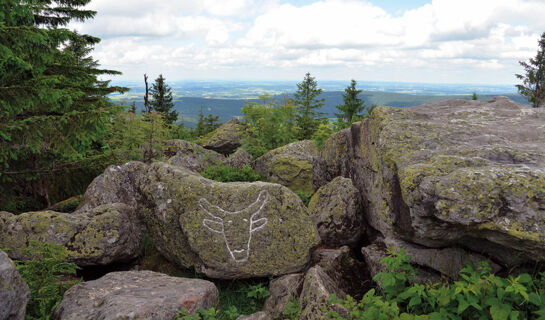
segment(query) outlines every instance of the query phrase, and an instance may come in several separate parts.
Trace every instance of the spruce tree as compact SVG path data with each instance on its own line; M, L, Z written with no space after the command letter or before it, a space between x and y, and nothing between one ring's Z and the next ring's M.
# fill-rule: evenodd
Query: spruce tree
M178 113L174 110L173 95L170 87L165 83L165 79L161 74L155 81L151 88L152 100L151 102L152 110L163 114L166 124L172 124L177 121Z
M533 107L535 108L539 107L545 103L545 31L540 37L538 51L535 58L530 58L528 62L519 61L520 65L525 69L525 75L515 74L518 79L522 80L523 84L516 86L520 94L527 97L528 101L531 102Z
M316 111L316 110L321 108L324 104L325 99L318 99L318 96L324 91L318 88L314 77L310 77L310 73L306 73L304 80L300 83L297 84L297 90L294 96L294 100L296 104L297 114L296 122L299 129L298 135L299 139L310 139L323 119L323 113Z
M115 91L122 92L127 88L111 87L108 82L99 80L98 76L108 74L120 74L115 71L98 69L98 63L88 55L100 39L63 28L72 20L81 21L94 17L95 11L81 10L91 0L1 0L0 5L0 184L6 184L30 186L31 192L43 201L44 206L49 205L48 178L67 171L93 165L107 131L110 119L119 109L106 99L106 95Z
M355 89L357 84L355 80L351 80L351 85L346 88L343 97L344 104L336 106L337 109L343 113L336 114L339 120L349 125L354 121L354 117L363 117L363 114L359 114L365 110L364 99L359 98L358 95L363 91Z

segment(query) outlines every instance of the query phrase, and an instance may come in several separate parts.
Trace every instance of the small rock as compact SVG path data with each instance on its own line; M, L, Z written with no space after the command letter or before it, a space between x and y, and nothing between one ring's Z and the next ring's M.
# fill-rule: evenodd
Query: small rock
M311 199L308 207L312 218L317 227L322 243L327 246L337 247L345 245L351 245L357 243L365 230L363 210L360 193L353 185L350 179L342 177L337 177L317 191Z
M300 273L295 274L289 274L276 279L272 280L269 286L270 295L265 302L263 310L273 318L276 319L281 317L290 299L294 298L298 299L301 292L304 278L304 274Z
M224 162L224 164L232 168L235 168L240 169L245 166L251 166L253 158L246 150L239 148L236 152L228 157Z
M244 134L244 127L239 123L238 119L234 118L225 123L219 127L213 135L209 138L206 141L203 145L204 148L212 150L218 152L222 154L229 154L236 150L237 148L241 146L241 141Z
M324 271L320 266L314 266L306 273L300 300L302 310L300 318L301 320L314 319L327 319L327 314L322 310L332 308L329 305L330 295L335 294L338 298L343 299L347 296L342 290L337 287L335 282ZM346 310L341 306L336 305L332 307L341 315L346 314Z
M23 320L25 317L26 305L30 297L30 291L28 286L24 281L16 269L15 265L4 251L0 251L0 320Z
M186 168L196 172L201 172L210 166L221 165L225 160L224 156L214 151L206 149L194 143L181 140L173 140L169 142L175 146L177 152L175 156L171 157L167 162L172 165Z
M137 320L173 320L180 309L184 308L192 313L199 309L208 309L218 304L218 291L213 283L205 280L173 277L150 271L127 271L110 273L99 279L79 284L73 287L66 292L62 301L55 313L55 319L62 320L92 320L96 319L109 320L119 320L124 319Z
M328 167L327 162L320 156L314 141L310 140L305 140L292 143L282 147L275 149L260 157L254 161L254 167L257 172L272 182L281 184L288 187L293 191L300 191L311 194L332 179Z

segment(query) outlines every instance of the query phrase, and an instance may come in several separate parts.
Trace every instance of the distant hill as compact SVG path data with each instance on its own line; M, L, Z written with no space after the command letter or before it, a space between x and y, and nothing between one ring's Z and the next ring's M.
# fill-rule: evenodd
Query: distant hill
M225 122L236 116L241 116L241 109L244 105L254 101L260 101L255 99L224 99L193 97L175 98L175 108L180 115L179 121L183 121L186 126L193 127L198 119L198 115L202 105L204 115L210 114L219 116L221 122ZM378 91L365 91L359 96L363 97L367 105L374 104L401 108L415 106L435 101L450 99L471 99L471 95L419 95ZM322 93L321 97L326 99L324 106L321 111L326 113L328 117L333 118L337 111L335 107L337 105L342 104L342 91L327 91ZM138 110L143 110L143 103L141 99L135 98L129 98L124 101L129 104L135 101ZM519 103L528 104L525 98L519 95L512 95L505 95ZM479 95L479 101L489 101L494 95Z

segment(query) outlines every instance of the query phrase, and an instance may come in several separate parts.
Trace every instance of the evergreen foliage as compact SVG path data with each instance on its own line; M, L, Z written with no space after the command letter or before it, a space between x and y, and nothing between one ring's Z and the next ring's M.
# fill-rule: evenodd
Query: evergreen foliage
M62 300L65 291L81 281L77 280L68 281L63 279L67 276L75 276L76 272L79 268L73 263L66 262L67 258L67 251L65 247L54 243L44 243L34 240L30 240L30 247L24 250L25 255L32 257L29 261L16 261L18 270L24 280L29 286L31 294L26 310L26 319L34 319L38 320L51 319L55 310Z
M518 79L522 80L522 84L516 86L520 94L527 97L528 101L533 104L531 105L535 108L542 106L545 102L545 31L540 37L538 51L535 58L530 58L528 62L519 61L519 64L525 69L525 74L515 74Z
M343 95L343 100L344 104L335 107L342 113L336 114L339 123L345 123L344 127L346 127L353 123L356 118L361 119L363 116L362 112L366 109L364 99L357 97L363 91L356 89L357 82L352 79L349 87L345 88L345 92Z
M222 182L231 182L240 181L251 182L256 181L263 180L263 178L249 166L244 166L240 169L233 168L222 165L217 166L211 166L206 168L202 175L206 178L217 181Z
M126 88L108 86L110 82L98 80L98 75L119 74L115 71L98 69L98 63L89 56L93 46L101 40L88 35L82 35L64 28L70 21L82 21L94 17L95 11L81 10L91 0L3 0L0 5L0 184L26 184L35 198L40 199L44 207L50 205L48 178L84 167L101 166L97 163L110 118L120 110L106 100L106 95L113 92L124 92Z
M324 104L325 99L318 99L318 96L324 91L318 88L315 78L310 76L310 73L307 73L303 81L297 84L297 90L294 95L297 114L296 122L298 127L298 138L301 140L310 139L323 119L323 113L316 111L320 109Z
M297 112L294 101L285 97L283 103L267 95L260 97L262 103L252 103L245 105L242 109L243 119L242 123L245 127L246 136L243 140L243 147L255 158L260 156L271 150L287 144L296 141L297 126L296 122Z
M165 79L161 74L155 81L150 91L152 96L151 104L152 110L163 114L165 123L170 125L176 122L178 118L178 113L174 110L173 95L170 87L165 83Z

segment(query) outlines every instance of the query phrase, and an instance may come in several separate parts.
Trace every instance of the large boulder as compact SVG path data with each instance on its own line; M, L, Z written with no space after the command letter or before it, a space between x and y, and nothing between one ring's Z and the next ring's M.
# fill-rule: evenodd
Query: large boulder
M153 163L140 187L142 199L139 211L157 247L165 257L183 267L193 267L211 277L220 278L239 278L273 276L296 272L302 269L310 259L310 252L318 243L319 239L315 228L307 213L307 209L296 195L281 185L261 182L249 183L222 183L206 179L192 171L162 163Z
M345 245L357 244L365 230L363 210L361 200L361 196L357 188L354 187L350 179L342 177L337 177L317 191L311 199L308 207L312 218L317 227L322 243L327 246L338 247Z
M168 163L175 166L183 167L198 172L204 171L207 167L212 166L220 165L225 161L225 157L223 155L211 150L206 149L199 145L194 143L182 140L172 140L168 142L175 150L176 154L168 160Z
M141 234L141 225L134 218L134 210L123 203L113 203L98 206L86 212L77 214L70 214L51 211L31 212L9 216L4 212L3 224L0 224L0 248L7 248L9 255L12 259L25 260L29 258L24 253L24 249L28 247L30 240L56 243L67 247L69 260L81 266L94 265L105 265L113 262L128 261L137 257L140 251Z
M137 320L168 320L175 319L177 312L184 307L190 314L199 309L208 309L218 304L218 291L213 283L205 280L173 277L150 271L127 271L110 273L96 280L81 283L69 289L65 294L61 303L57 308L54 317L58 320L92 320L96 319L111 320L120 320L124 319Z
M234 152L237 148L241 146L241 141L244 135L244 127L240 124L238 119L234 118L219 127L210 138L209 138L204 142L203 147L223 154L229 154Z
M535 109L515 103L505 97L498 97L486 103L462 100L448 100L406 109L376 107L369 119L333 136L326 144L323 154L331 164L338 164L336 172L351 178L363 197L366 208L366 217L369 224L386 238L399 239L425 247L440 248L454 246L489 255L497 262L509 266L526 261L543 260L545 256L545 143L543 137L543 119Z
M254 167L257 172L272 182L281 184L289 188L294 191L302 191L308 194L312 194L319 188L331 180L331 175L326 161L320 157L319 152L313 140L305 140L292 143L282 147L275 149L260 157L254 161Z
M30 291L28 285L23 280L18 272L17 273L16 267L5 252L0 251L0 320L23 320L25 317L26 305L30 297Z

